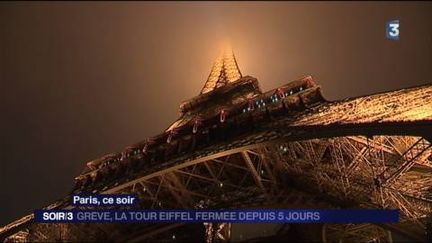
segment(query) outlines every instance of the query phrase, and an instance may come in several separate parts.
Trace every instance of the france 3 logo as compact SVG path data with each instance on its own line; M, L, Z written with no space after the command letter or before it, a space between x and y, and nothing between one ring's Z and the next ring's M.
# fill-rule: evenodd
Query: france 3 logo
M400 36L400 29L399 31L400 25L399 20L391 20L386 23L386 37L391 40L399 40Z

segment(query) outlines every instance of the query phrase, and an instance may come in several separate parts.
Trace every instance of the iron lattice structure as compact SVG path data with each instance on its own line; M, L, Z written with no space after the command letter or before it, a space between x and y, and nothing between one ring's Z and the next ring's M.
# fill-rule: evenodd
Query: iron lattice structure
M228 208L232 207L351 208L395 208L401 211L401 221L396 224L381 225L361 224L305 226L304 240L330 242L392 242L392 235L397 234L413 241L428 241L428 223L432 210L432 86L428 85L330 102L322 97L320 87L308 76L263 94L255 77L241 76L234 55L230 54L218 58L200 95L181 104L181 117L163 133L131 146L122 151L88 162L82 174L78 176L72 193L137 193L140 208ZM32 213L0 229L1 240L10 241L45 241L49 240L68 241L187 241L200 239L208 242L231 241L233 224L127 224L35 224ZM273 233L279 238L266 237L249 241L289 240L294 229L302 233L298 226L282 225ZM71 209L68 196L47 207Z

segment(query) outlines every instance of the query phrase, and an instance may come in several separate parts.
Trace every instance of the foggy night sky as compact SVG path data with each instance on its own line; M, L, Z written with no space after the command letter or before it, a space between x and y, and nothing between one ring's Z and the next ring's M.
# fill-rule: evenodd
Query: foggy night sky
M432 3L391 3L353 2L313 3L276 2L268 3L192 3L102 2L4 3L0 5L0 112L1 135L0 152L0 226L64 197L73 187L73 178L79 174L86 162L125 147L161 132L178 117L178 108L181 101L191 98L199 93L209 73L213 61L219 52L221 45L229 40L234 50L242 74L257 77L264 91L310 73L322 87L325 97L332 100L428 83L432 82ZM385 38L384 24L391 19L400 19L401 41L392 41Z

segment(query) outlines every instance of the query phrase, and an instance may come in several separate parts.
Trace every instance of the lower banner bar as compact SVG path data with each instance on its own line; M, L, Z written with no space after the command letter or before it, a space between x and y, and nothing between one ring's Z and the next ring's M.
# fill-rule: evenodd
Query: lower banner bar
M394 223L399 221L399 210L363 209L217 209L213 210L197 209L177 209L175 210L34 210L34 216L35 222L44 223L196 223L209 222L220 223L224 222L231 223Z

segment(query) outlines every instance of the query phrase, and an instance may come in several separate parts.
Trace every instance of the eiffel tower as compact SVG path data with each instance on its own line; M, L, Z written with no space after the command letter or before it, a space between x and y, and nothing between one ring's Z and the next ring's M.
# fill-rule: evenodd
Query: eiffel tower
M83 172L76 177L72 193L136 193L139 197L139 208L272 208L380 208L400 210L400 222L395 224L351 224L277 225L270 234L248 239L239 233L238 225L229 224L38 224L33 222L33 213L0 228L0 239L7 242L32 241L134 241L152 242L189 241L224 242L228 241L263 242L279 240L287 241L346 242L391 242L396 238L418 242L430 240L430 220L432 209L432 84L334 101L324 99L320 88L310 75L266 92L261 91L257 78L242 75L232 51L228 51L216 60L207 80L199 95L182 103L180 118L160 134L128 147L123 150L86 163ZM49 205L45 209L73 209L68 196Z

